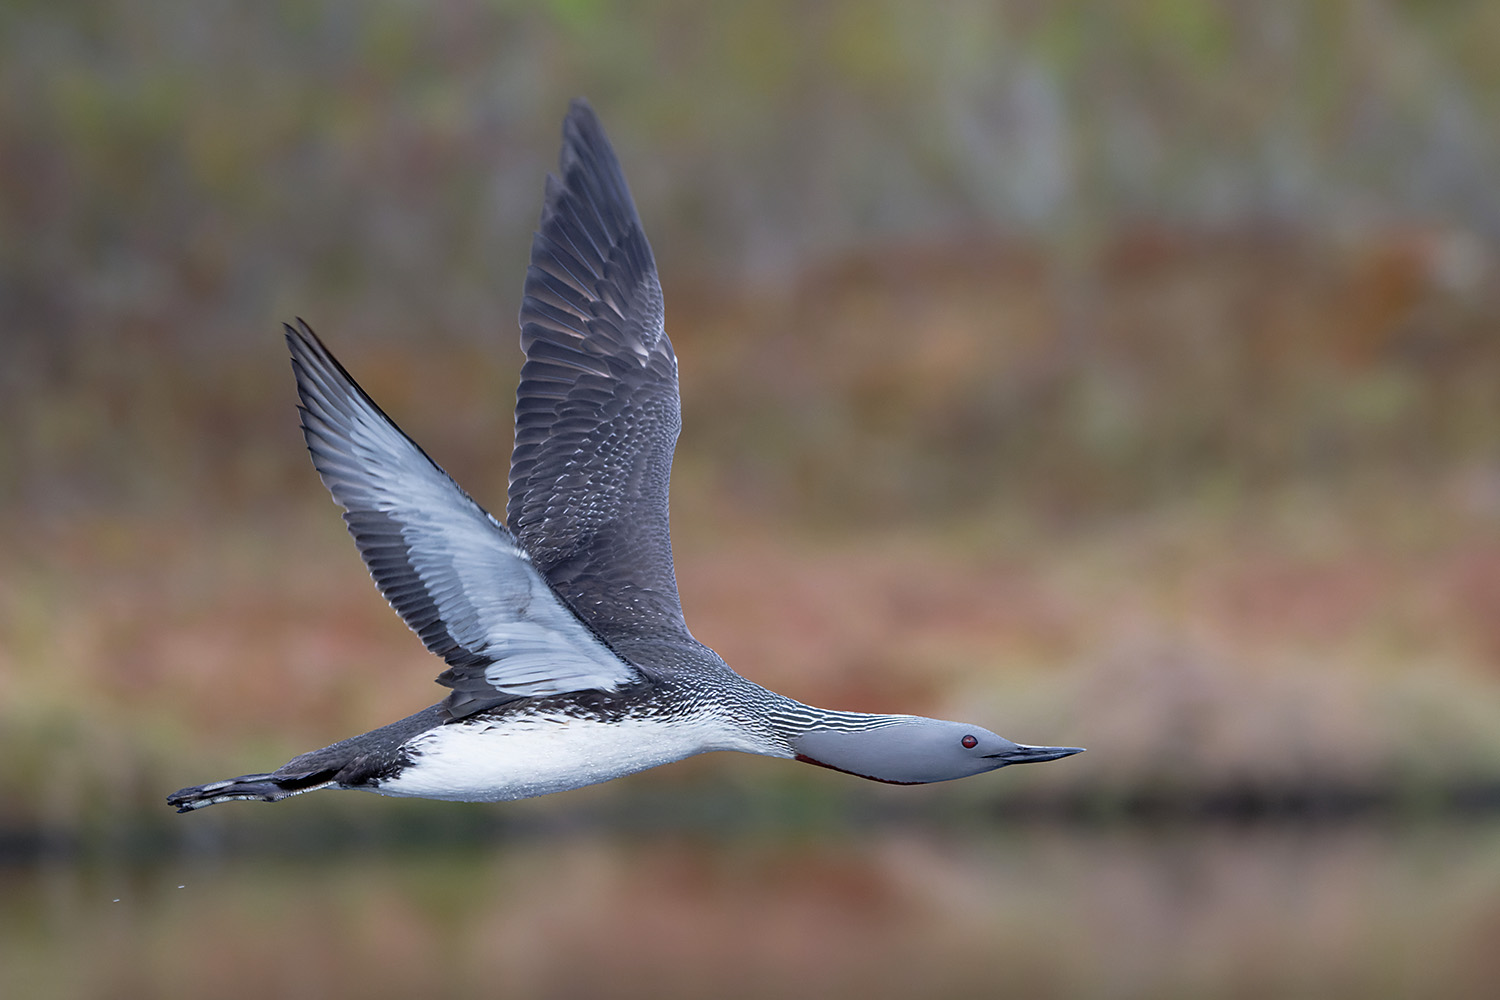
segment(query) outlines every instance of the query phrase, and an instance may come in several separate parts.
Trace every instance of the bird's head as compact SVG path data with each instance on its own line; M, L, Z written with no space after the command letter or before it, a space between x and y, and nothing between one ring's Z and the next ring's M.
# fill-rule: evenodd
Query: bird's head
M1083 748L1030 746L1015 743L979 726L913 716L893 716L887 724L850 731L832 728L812 728L791 740L799 760L882 782L905 784L931 783L970 776L1013 764L1049 761L1081 752Z

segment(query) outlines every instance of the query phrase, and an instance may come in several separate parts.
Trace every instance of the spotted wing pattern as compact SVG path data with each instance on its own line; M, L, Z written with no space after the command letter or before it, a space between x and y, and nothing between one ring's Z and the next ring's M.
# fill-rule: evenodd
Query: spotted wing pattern
M520 315L525 362L517 397L516 432L509 486L508 523L541 572L572 609L605 640L625 643L642 636L688 638L675 581L668 524L668 491L671 462L680 423L676 357L664 331L662 295L654 259L618 161L590 106L575 100L565 122L559 176L548 178L543 213L533 244Z

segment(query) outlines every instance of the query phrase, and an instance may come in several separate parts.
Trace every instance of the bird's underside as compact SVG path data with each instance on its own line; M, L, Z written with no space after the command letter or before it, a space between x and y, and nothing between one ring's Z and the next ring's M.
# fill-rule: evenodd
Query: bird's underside
M563 791L601 782L711 750L766 752L766 748L721 724L712 713L680 715L660 712L659 699L636 690L512 701L457 719L441 703L372 732L297 757L272 773L249 775L180 790L167 800L183 812L229 800L274 801L326 787L371 791L386 795L473 801L503 801Z

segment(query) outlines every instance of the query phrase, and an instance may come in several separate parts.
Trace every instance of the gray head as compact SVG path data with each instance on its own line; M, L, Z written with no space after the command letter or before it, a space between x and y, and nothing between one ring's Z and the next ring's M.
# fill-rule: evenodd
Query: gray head
M1031 746L1014 743L982 727L914 716L887 716L888 722L855 729L813 728L791 739L799 760L883 782L910 784L937 782L970 776L1013 764L1048 761L1078 753L1084 748Z

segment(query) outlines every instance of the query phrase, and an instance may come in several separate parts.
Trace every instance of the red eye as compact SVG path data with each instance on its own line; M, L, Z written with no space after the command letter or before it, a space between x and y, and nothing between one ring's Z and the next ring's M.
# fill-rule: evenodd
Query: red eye
M965 735L961 740L962 746L968 749L972 749L977 745L978 741L973 735Z

